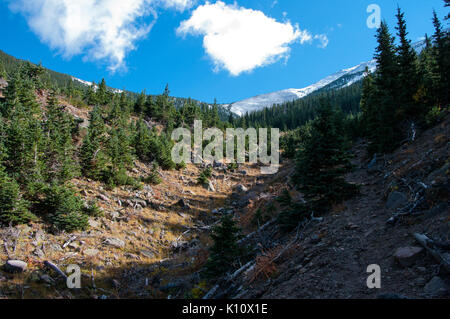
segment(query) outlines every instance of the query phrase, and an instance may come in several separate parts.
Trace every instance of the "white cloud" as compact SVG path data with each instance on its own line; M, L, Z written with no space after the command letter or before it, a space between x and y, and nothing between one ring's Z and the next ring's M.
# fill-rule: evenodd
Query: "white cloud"
M137 40L145 37L150 31L156 19L156 7L172 8L181 11L192 6L196 0L83 0L20 0L14 1L10 0L10 7L13 11L22 13L26 18L31 29L39 36L42 41L68 58L75 55L84 54L86 59L100 60L108 62L110 70L115 71L125 67L125 58L128 53L135 48L135 44ZM143 18L150 15L154 18L148 23L144 23Z
M235 76L253 69L273 63L281 59L289 59L290 45L295 42L305 43L312 42L315 37L306 30L301 30L298 25L293 25L288 21L283 23L266 16L263 12L244 8L237 5L227 5L221 1L212 4L208 2L196 8L189 19L182 22L177 30L177 34L184 36L188 34L203 36L203 45L207 53L214 62L216 70L225 69Z
M323 34L319 34L321 35L315 35L314 38L315 39L320 41L320 44L317 46L320 48L326 48L328 46L329 40L327 36Z

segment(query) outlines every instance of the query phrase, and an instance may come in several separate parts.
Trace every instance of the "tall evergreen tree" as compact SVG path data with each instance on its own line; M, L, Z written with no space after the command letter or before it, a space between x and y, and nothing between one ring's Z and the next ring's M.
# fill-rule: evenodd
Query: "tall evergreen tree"
M397 49L398 55L399 72L397 78L402 86L398 91L398 107L405 116L417 116L423 114L423 111L413 98L418 91L419 83L417 67L417 57L415 52L411 45L411 41L407 37L408 34L404 14L398 6L397 11L397 26L396 28L400 43Z
M238 240L241 238L240 233L240 229L236 226L236 222L232 219L231 215L225 215L221 221L221 225L215 227L211 236L214 241L213 245L210 249L210 255L206 265L206 275L211 278L216 278L225 274L238 266L239 257L242 255L242 250L238 244Z
M310 135L302 144L297 157L296 166L296 172L293 178L294 182L304 194L312 208L317 211L322 212L335 203L339 203L343 200L350 197L356 193L357 187L345 181L344 175L353 169L350 160L351 156L347 150L347 145L343 130L342 115L334 108L329 104L324 104L319 107L318 116L311 124L311 128Z
M62 182L71 179L76 173L76 167L73 156L74 148L72 137L72 120L69 114L64 110L64 106L60 105L54 92L48 97L47 110L47 120L45 124L45 132L47 139L47 145L45 153L48 179L52 181L56 180Z
M106 164L106 160L104 150L105 134L106 130L102 116L99 107L95 107L90 115L90 123L87 134L84 138L80 153L80 161L82 172L84 176L99 180L101 179Z
M442 25L435 10L433 13L433 23L435 30L434 36L435 48L434 53L436 61L437 61L439 77L440 77L439 86L439 101L442 106L447 106L449 102L449 94L448 90L450 83L449 84L450 70L450 42L449 35L447 31L443 31Z
M370 119L369 138L370 142L369 153L386 153L392 151L397 144L398 140L401 135L397 128L398 119L401 115L398 108L398 86L399 84L397 76L399 72L395 52L394 39L391 35L388 28L387 23L383 21L376 35L378 43L375 56L377 63L377 70L374 81L376 92L374 96L372 107L377 109L368 112L375 115Z

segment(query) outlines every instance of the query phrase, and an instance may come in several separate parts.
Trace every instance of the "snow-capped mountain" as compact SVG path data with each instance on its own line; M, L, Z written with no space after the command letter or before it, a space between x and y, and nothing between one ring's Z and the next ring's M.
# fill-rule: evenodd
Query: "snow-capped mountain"
M367 66L371 73L376 70L376 61L372 59L372 61L360 63L360 64L351 68L344 69L334 74L329 76L314 84L305 88L299 89L289 89L261 95L257 96L237 102L231 104L231 111L237 115L241 116L248 112L249 113L260 110L266 107L270 107L276 104L280 104L303 98L319 90L330 90L342 88L352 85L363 78ZM425 41L422 40L411 44L413 49L419 54L424 49L426 45Z
M305 97L321 89L337 89L349 86L363 78L366 67L372 72L374 72L376 68L376 61L374 60L368 62L364 62L354 67L342 70L321 80L313 85L300 89L288 89L276 92L261 95L237 102L232 104L231 111L238 115L243 115L247 112L251 112L260 110L266 107L270 107L274 105L292 101Z
M73 77L72 76L72 81L75 81L80 83L86 86L92 86L92 82L87 81L83 80ZM111 91L116 94L119 94L123 92L123 90L111 88ZM96 84L94 87L95 92L98 88L98 87Z

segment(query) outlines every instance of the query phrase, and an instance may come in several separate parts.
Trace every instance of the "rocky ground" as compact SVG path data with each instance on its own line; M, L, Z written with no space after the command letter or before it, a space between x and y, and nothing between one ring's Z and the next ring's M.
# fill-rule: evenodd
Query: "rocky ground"
M449 272L438 261L415 240L413 233L426 234L429 238L447 245L436 250L449 262L449 242L450 216L448 206L450 185L449 180L450 170L448 152L450 124L448 116L446 121L435 128L425 132L414 142L406 144L393 154L374 161L366 157L364 143L355 146L356 156L354 162L359 168L347 177L348 181L361 185L361 195L334 208L331 214L323 216L323 220L310 223L293 246L273 267L268 276L260 276L256 282L252 276L255 271L250 271L243 278L242 293L237 295L241 298L437 298L449 298ZM366 281L368 277L367 267L372 264L380 265L382 274L381 289L368 289ZM291 239L281 239L279 244L286 245Z
M234 172L229 172L221 165L216 165L210 185L206 188L196 184L201 167L190 165L183 171L160 172L163 183L157 186L146 185L140 190L124 187L109 191L99 183L84 178L71 181L80 195L87 201L96 200L105 216L91 219L89 231L67 234L49 234L42 223L0 229L0 259L3 266L0 270L0 298L201 298L207 293L210 298L372 298L380 297L449 298L449 275L430 253L415 240L413 233L426 234L430 239L449 244L449 173L448 150L450 117L445 121L433 129L418 134L418 138L388 156L372 160L366 156L364 142L354 146L356 170L347 176L348 181L361 185L361 195L334 207L332 212L324 216L316 217L291 234L281 232L274 221L282 208L275 199L287 188L294 200L301 200L302 195L292 189L290 179L294 163L285 160L279 173L273 176L261 176L258 166L243 166ZM240 271L220 282L212 293L213 283L204 281L198 274L208 256L207 248L210 244L210 231L223 214L234 214L247 237L241 243L253 247L258 254ZM50 266L55 265L64 272L71 263L80 266L82 273L82 289L68 290L63 277ZM378 264L382 270L381 289L367 289L367 265ZM132 175L138 176L148 174L151 168L137 161ZM263 208L262 224L255 223L255 212ZM448 247L441 246L436 250L448 259Z

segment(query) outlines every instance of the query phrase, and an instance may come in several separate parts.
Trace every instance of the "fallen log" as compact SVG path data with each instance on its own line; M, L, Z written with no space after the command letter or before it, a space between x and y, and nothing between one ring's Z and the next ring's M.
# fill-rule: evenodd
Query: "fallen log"
M67 280L67 275L55 264L49 261L45 261L44 264L44 265L53 270L60 275L63 279Z
M440 245L436 245L434 241L423 234L415 233L414 236L417 242L423 246L435 259L438 262L443 266L448 273L450 273L450 261L440 253L437 249L432 248L432 246L438 246Z

